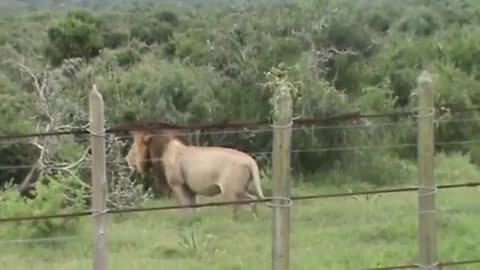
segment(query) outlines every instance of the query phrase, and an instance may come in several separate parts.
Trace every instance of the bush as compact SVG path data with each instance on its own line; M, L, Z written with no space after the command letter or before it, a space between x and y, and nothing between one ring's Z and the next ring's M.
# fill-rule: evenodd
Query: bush
M105 47L110 48L117 48L122 46L127 42L129 38L128 34L121 32L108 32L103 34L103 38Z
M173 26L173 27L178 26L179 22L179 20L176 14L170 11L159 11L154 14L154 17L160 22L166 22Z
M392 154L387 150L367 149L369 150L352 151L350 155L346 155L343 160L339 169L351 177L355 182L368 183L375 186L394 185L409 183L411 183L415 180L416 164L407 160L403 160Z
M118 104L118 106L111 106L107 108L109 114L118 116L110 120L112 124L120 120L125 113L132 112L137 119L148 121L169 121L179 123L184 123L188 121L211 120L221 116L221 112L224 108L218 97L222 89L223 79L207 67L190 67L182 65L179 61L156 60L152 61L144 61L136 65L127 72L122 72L116 75L117 79L113 81L106 78L99 81L99 87L104 90L105 101L111 104ZM153 57L146 56L145 58L153 59Z
M29 98L28 94L22 91L21 86L16 83L0 72L0 100L3 100L0 104L0 135L14 134L32 132L34 125L30 119L23 113L25 109L29 107ZM25 142L11 143L7 143L3 142L0 146L0 164L3 166L13 166L19 164L31 164L38 153L38 150L30 144ZM19 169L0 170L0 186L13 178L15 183L18 183L24 176L28 174L28 169L18 168Z
M188 62L197 65L204 65L208 63L209 57L208 59L209 53L208 49L206 46L204 41L199 37L191 35L178 35L175 40L175 56L183 60L188 60Z
M431 35L437 31L442 28L442 18L434 9L420 6L414 9L410 9L410 12L406 13L400 20L397 24L395 28L400 31L404 32L418 36L426 36Z
M91 59L74 74L82 78L58 85L53 83L48 99L54 110L60 106L60 101L78 101L81 108L87 108L86 91L95 82L105 97L107 125L123 124L129 114L134 119L177 122L238 121L265 120L271 116L268 101L271 95L262 88L266 80L264 73L280 63L293 67L288 71L288 76L299 83L301 95L295 101L294 117L327 117L351 112L374 113L414 109L417 105L413 91L416 87L416 80L422 69L428 69L435 77L435 105L459 109L478 106L480 102L479 41L480 6L476 0L451 1L445 0L406 0L396 3L392 0L348 1L307 0L289 4L249 5L241 8L193 9L156 10L153 5L137 4L133 9L94 13L74 10L57 22L47 13L14 19L13 15L0 24L0 40L7 40L35 70L40 78L47 63L38 55L38 48L45 48L53 63L75 55ZM352 146L416 143L417 128L411 119L364 119L352 121L339 121L326 127L295 129L293 135L293 149L316 149L320 151L293 153L292 160L294 169L303 172L334 172L331 177L345 177L379 184L387 183L385 179L395 176L393 165L400 166L404 159L416 157L415 148L398 148L375 152L377 156L370 160L367 152L339 151ZM39 118L31 105L32 78L0 63L0 74L6 74L9 79L0 78L0 92L3 102L0 106L0 125L3 132L14 132L34 127ZM201 135L209 144L232 144L249 152L270 152L272 142L271 132L248 132L240 134ZM453 117L470 119L466 121L436 122L435 138L439 141L471 140L480 132L476 113L462 113ZM5 165L30 162L35 153L23 144L0 149ZM439 145L438 150L468 152L477 163L480 157L480 147L471 144L453 145ZM20 181L25 172L3 173L6 178ZM451 120L453 116L442 113L440 120ZM95 57L98 49L107 46L100 57ZM66 116L59 125L73 122ZM55 156L48 158L53 162L64 159ZM73 111L64 114L62 107L60 115L76 115ZM79 118L87 119L86 109ZM400 176L392 181L401 181L406 177ZM0 59L9 59L0 52ZM349 49L355 53L338 52ZM51 157L58 153L48 151Z
M141 56L135 49L131 48L123 48L118 51L114 53L114 58L117 62L119 66L126 67L124 66L129 67L133 65L141 60Z
M435 171L436 182L440 184L447 183L461 183L473 181L472 179L476 179L480 176L480 172L479 167L471 163L472 160L470 155L459 152L446 153L444 152L438 152L435 158L435 165L437 169Z
M478 97L480 93L480 83L472 75L468 75L451 64L447 64L442 66L438 66L438 70L434 74L435 103L436 107L443 106L454 110L464 108L475 107L476 102L478 102ZM448 114L443 115L441 119L446 122L439 122L436 127L435 134L436 140L443 142L451 141L472 140L472 135L480 131L480 126L475 119L479 120L476 112L466 112L464 113L452 115ZM448 150L461 150L470 145L448 145L441 148ZM447 122L453 118L458 120ZM464 118L467 121L457 121Z
M371 85L383 83L388 80L391 85L394 95L397 99L395 105L403 107L409 105L411 92L416 88L416 79L422 69L434 65L438 58L439 52L436 48L434 43L430 39L418 38L414 39L400 34L398 37L394 38L376 55L372 58L372 70L370 75L370 81L366 80Z
M51 60L53 64L59 64L63 59L68 58L80 57L88 59L98 55L100 50L104 46L104 42L99 30L100 23L94 16L87 12L83 11L72 11L67 14L67 17L62 20L55 26L48 28L48 38L49 44L46 49L46 54Z
M32 216L32 215L53 214L68 213L86 210L86 195L84 187L80 180L73 174L69 176L59 175L49 175L43 174L40 178L40 182L36 185L35 197L32 199L23 198L11 185L7 185L5 191L0 193L0 214L1 218ZM58 218L56 219L50 219L4 224L0 229L0 237L5 238L19 238L48 237L61 234L78 232L79 218L66 219Z
M1 28L0 29L0 46L6 44L8 42L9 38L8 32L5 30Z
M138 21L131 27L130 32L131 36L149 45L156 43L163 43L169 41L173 36L173 30L172 26L168 23L164 22L160 22L151 18L147 17Z
M378 3L372 3L372 5L367 5L361 9L361 15L366 22L369 27L375 31L381 33L386 33L389 31L396 20L401 13L402 9L401 5L396 5L391 2L389 3L382 2Z
M480 62L476 59L480 59L480 30L475 26L465 26L460 29L450 30L444 33L441 37L439 44L444 59L453 64L464 72L474 75L477 80L480 79Z

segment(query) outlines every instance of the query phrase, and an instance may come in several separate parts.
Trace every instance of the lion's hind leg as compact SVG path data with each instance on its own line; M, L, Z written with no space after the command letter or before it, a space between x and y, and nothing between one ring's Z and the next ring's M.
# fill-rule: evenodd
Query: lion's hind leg
M257 197L254 195L246 191L242 192L239 192L237 196L238 200L246 201L253 200L257 200ZM253 202L254 203L249 203L253 216L257 219L258 215L257 203Z

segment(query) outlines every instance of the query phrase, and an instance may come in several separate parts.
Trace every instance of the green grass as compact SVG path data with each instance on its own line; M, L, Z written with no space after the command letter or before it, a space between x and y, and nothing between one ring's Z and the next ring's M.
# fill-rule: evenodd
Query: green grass
M255 221L247 208L243 208L239 222L232 222L231 207L202 208L198 213L186 214L175 210L109 216L108 239L108 259L109 269L128 270L134 269L203 270L262 270L271 269L272 209L262 204L259 208L261 217ZM413 264L417 262L417 192L407 192L367 198L363 196L302 201L294 202L292 209L291 255L291 270L356 269L379 266ZM439 191L437 198L438 214L438 251L441 261L464 260L479 258L480 250L477 237L480 233L480 220L478 199L480 188L460 188ZM47 270L91 269L92 261L92 219L84 216L78 239L64 242L7 244L0 241L0 269L24 269ZM453 183L477 181L480 174L478 168L471 164L466 156L438 154L436 162L436 179L438 183ZM339 192L344 192L348 189L329 186L316 186L300 183L293 188L293 195ZM480 265L466 265L443 269L480 269ZM174 200L151 201L151 205L172 205ZM369 188L358 183L351 185L352 189ZM417 180L412 177L411 185Z
M261 207L261 217L257 220L252 219L246 207L242 212L241 220L236 223L231 221L231 208L202 208L199 213L188 216L174 211L139 213L109 219L108 238L108 253L109 269L243 269L271 269L271 208ZM359 197L358 201L351 198L341 198L295 202L292 210L291 257L292 269L357 269L366 267L415 263L417 256L417 221L416 208L417 198L415 193L384 195L374 201ZM440 211L438 218L439 257L444 261L478 258L480 253L477 236L480 232L480 217L476 201L479 190L473 188L441 191L438 196L439 209L455 209L448 211ZM0 246L1 257L0 261L1 269L63 269L91 269L91 220L83 217L84 226L78 240L60 243L4 244ZM478 265L458 267L454 269L478 269ZM192 246L191 235L192 230L197 242L197 247ZM307 190L303 187L296 190L296 194ZM321 188L307 192L323 192ZM185 244L181 244L182 236L186 236ZM172 203L163 201L155 204Z

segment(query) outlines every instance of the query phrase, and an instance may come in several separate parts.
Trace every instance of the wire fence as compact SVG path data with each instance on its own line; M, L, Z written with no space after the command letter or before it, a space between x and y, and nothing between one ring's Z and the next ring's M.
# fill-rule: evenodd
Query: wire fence
M88 236L81 236L71 235L69 236L61 236L45 238L15 239L10 239L0 240L0 246L27 244L43 243L54 242L52 243L65 242L83 239ZM479 264L480 260L464 260L462 261L449 261L439 262L439 266L444 267L450 267L455 268L459 266L466 265ZM122 234L120 238L112 237L109 239L116 241L116 240L129 239L132 237L138 238L139 233L146 236L151 235L155 235L159 232L155 230L142 230L139 232ZM417 214L411 211L401 210L398 214L397 212L401 209L396 209L394 215L390 215L388 220L392 222L395 220L403 219L406 217L410 217ZM408 269L418 268L418 265L410 264L406 265L401 265L385 267L361 268L363 270ZM451 217L456 214L465 213L461 208L447 208L445 209L438 209L438 213L447 215ZM345 223L345 219L340 223L330 223L326 226L322 224L322 231L328 234L328 230L333 228L338 229L338 226ZM380 223L384 224L385 220L370 219L368 224L376 224ZM358 225L363 224L363 222L356 219L348 219L350 223L354 221ZM468 213L477 215L480 209L473 209ZM174 227L170 228L174 230Z
M118 209L106 210L101 214L116 214L142 212L162 211L184 209L189 209L235 205L240 205L254 203L264 203L273 201L275 198L267 198L265 199L217 202L189 205L179 205L152 207L136 208ZM299 201L317 199L321 199L345 197L351 197L365 195L400 193L418 191L419 187L404 187L406 188L385 189L364 191L307 195L301 196L291 196L289 201ZM19 217L0 218L0 223L16 222L51 219L58 218L68 218L90 216L100 214L92 210L91 211L75 212L71 213L42 215ZM0 245L29 243L46 242L56 242L67 241L77 239L77 236L63 236L61 237L25 239L18 239L4 240L0 241ZM476 187L480 186L480 182L465 182L467 183L437 185L436 188L440 190L464 187ZM463 261L459 261L439 262L439 266L454 266L470 264L479 264L480 260L467 260ZM362 268L365 270L378 270L401 269L412 269L420 267L412 264L413 265L404 265L384 267ZM457 209L449 209L452 210L459 210Z
M357 225L372 224L376 224L389 225L389 223L394 223L401 219L416 217L418 213L399 207L394 207L391 210L392 214L386 217L384 216L376 216L376 218L359 220L358 217L366 214L361 212L352 216L343 216L339 219L322 223L322 231L327 232L330 230L337 230L339 226L348 222L356 222ZM43 242L54 241L52 242L61 241L67 241L80 238L82 236L72 235L64 235L62 236L40 237L17 239L0 239L0 246L3 245L29 243ZM470 208L466 211L465 208L456 207L456 208L438 208L438 214L450 217L457 215L466 215L464 214L477 215L480 213L480 209L474 208ZM143 229L139 231L143 234L155 234L157 230L149 230ZM371 197L366 199L363 201L369 203L374 202L380 197ZM172 229L178 229L174 224L168 224L170 225L163 224L163 226ZM352 195L353 199L357 202L361 200L357 195ZM369 212L373 210L367 210L365 211L376 215L380 215L378 211L373 212ZM133 233L126 233L127 236L133 236L137 235L137 231ZM295 208L295 203L291 205Z
M377 148L409 148L416 147L417 143L401 143L397 144L383 144L361 145L349 145L338 147L306 148L308 149L293 149L292 153L343 151L352 151L365 150ZM369 128L388 127L411 126L411 123L393 122L385 122L381 123L355 124L350 125L318 126L314 124L311 126L292 127L292 131L304 131L307 129L310 131L329 129L350 129ZM236 134L242 134L246 133L251 134L273 132L273 127L268 128L250 129L243 129L216 131L202 131L201 134L219 135ZM34 137L35 133L29 134L20 134L4 136L0 136L0 145L7 145L15 143L20 139ZM443 141L435 142L436 146L457 145L461 145L473 143L480 143L480 140L464 140L462 141ZM35 164L18 164L14 165L4 164L0 164L0 170L6 170L27 169L36 166ZM446 119L434 121L437 123L453 123L462 122L467 123L480 121L480 118L461 118L459 119ZM78 134L76 130L70 131L39 133L42 136L56 136ZM254 152L248 151L242 151L252 155L271 155L271 151L258 151ZM178 132L179 135L198 135L198 132ZM44 168L57 168L62 166L57 164L51 166L44 164ZM131 138L131 136L113 135L118 139ZM165 136L164 134L152 134L151 137L160 137ZM84 133L82 130L81 134L89 135L87 128ZM90 140L89 137L80 138L80 140ZM471 108L465 111L471 111L476 110L476 108ZM156 130L154 128L145 130ZM79 166L85 168L89 166ZM379 117L384 114L380 114L380 116L373 115ZM87 158L83 161L89 161ZM212 127L214 124L210 124ZM154 158L152 161L156 161ZM111 161L109 164L113 164Z
M107 129L105 134L120 134L135 131L152 131L158 129L173 129L184 130L184 135L196 135L198 130L204 134L221 134L271 132L275 129L263 127L272 124L270 120L263 121L230 123L225 121L220 123L191 125L176 125L162 122L134 124ZM274 197L268 197L264 199L216 202L200 204L118 209L93 210L60 214L54 213L29 216L9 217L0 218L0 223L17 222L58 218L69 218L87 216L95 216L101 214L113 214L172 210L179 209L187 209L257 203L267 203L270 207L273 202L281 199ZM381 127L399 125L399 123L369 123L346 125L333 125L343 121L348 121L372 118L394 118L414 116L416 111L397 112L378 114L361 114L357 112L345 114L327 118L314 118L306 119L300 118L294 120L292 130L304 129L307 125L311 129L340 128ZM289 204L295 201L344 197L419 191L422 187L410 187L364 191L340 193L320 194L293 196L284 199ZM0 136L0 143L9 142L20 139L50 136L75 135L88 135L99 136L87 128L58 131L53 130L48 132L40 133L5 135ZM360 150L376 148L393 148L416 147L418 144L391 144L389 145L364 145L311 149L292 149L291 153ZM480 187L480 182L466 182L468 183L436 185L435 189L448 189L464 187ZM451 266L480 263L480 259L454 262L438 262L439 266ZM426 268L420 265L404 265L399 266L367 268L372 270L377 269L395 269ZM443 145L479 143L480 140L466 140L464 141L454 141L436 142L435 145ZM0 170L30 168L34 166L25 164L26 165L0 165ZM437 123L445 122L478 121L475 117L474 118L460 119L436 120ZM479 111L480 108L469 108L461 110L451 110L450 113L457 113ZM266 150L265 152L250 152L250 154L272 154ZM446 111L441 107L438 111ZM19 243L16 239L11 243ZM37 241L46 241L44 238ZM127 136L116 136L120 138Z
M300 149L292 149L290 153L305 153L324 152L347 151L353 151L375 149L383 149L406 148L410 148L417 147L417 144L413 143L405 143L401 144L382 144L360 145L355 145L339 147L310 148ZM437 146L456 145L475 144L480 143L480 139L478 140L447 141L442 141L434 143ZM9 165L5 164L0 166L0 170L8 170L27 169L32 168L36 166L35 164L29 164ZM253 156L258 155L270 155L273 153L270 151L264 151L252 152L244 151L244 152ZM127 161L108 161L107 164L114 165L125 165ZM43 168L58 169L64 166L56 164L54 165L50 165L46 164ZM84 168L90 168L90 165L81 165L77 167ZM159 161L160 159L155 158L151 158L150 161ZM84 162L88 162L92 160L89 159L85 159Z
M160 129L169 129L184 130L185 135L191 134L192 135L199 131L204 134L247 132L251 129L255 129L258 132L272 131L272 128L267 129L263 128L272 124L271 120L265 120L261 121L239 122L232 122L224 121L216 123L198 124L182 125L165 122L142 122L105 129L105 134L117 134L128 133L134 131L152 131ZM364 119L383 118L392 118L397 119L403 117L414 116L418 113L415 111L398 111L400 112L381 113L375 114L347 113L335 116L320 118L298 118L293 120L293 126L315 126L321 128L343 128L342 126L332 127L328 127L339 122ZM0 141L29 138L51 136L74 135L87 135L91 134L88 128L76 128L68 130L53 130L46 132L39 132L23 134L3 135L0 136ZM476 107L460 109L442 109L446 107L441 105L437 111L448 111L451 113L460 113L480 111L480 107ZM437 120L437 122L441 122L462 121L461 120ZM369 126L365 124L357 124L353 127ZM476 118L468 118L468 121L476 121ZM387 123L384 125L390 125L393 123ZM346 127L352 127L351 125Z
M412 264L408 265L404 265L394 266L383 267L365 268L361 270L386 270L407 269L432 269L432 268L428 266L424 266L417 264ZM480 264L480 260L466 260L464 261L460 261L442 262L438 262L435 266L441 267L456 266L465 265L476 264Z
M102 214L115 214L139 212L143 212L160 211L182 209L191 209L209 207L240 205L255 203L264 203L271 202L276 199L266 197L265 199L245 200L228 201L182 205L161 206L155 207L133 208L105 210ZM317 194L298 196L291 196L287 201L296 201L344 197L381 194L396 193L418 191L420 187L405 187L401 188L362 191L324 194ZM47 214L19 217L0 218L0 223L39 220L58 218L64 218L88 216L98 214L93 210L59 214ZM480 186L480 182L465 182L467 183L437 185L435 189L448 189L464 187L476 187Z

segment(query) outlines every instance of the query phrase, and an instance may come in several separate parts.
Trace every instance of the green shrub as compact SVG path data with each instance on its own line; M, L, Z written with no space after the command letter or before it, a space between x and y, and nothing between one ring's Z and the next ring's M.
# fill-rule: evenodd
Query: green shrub
M9 38L8 32L4 29L0 28L0 46L6 44L8 42Z
M30 100L28 93L23 92L20 85L0 72L0 100L3 100L0 104L0 135L4 135L33 132L34 124L25 114L25 108L29 108ZM18 164L32 164L38 153L38 149L29 143L24 142L10 143L5 141L0 144L0 162L1 166L14 166ZM28 173L28 169L20 168L16 169L12 169L0 170L0 186L3 186L4 183L13 179L15 183L19 183L24 176Z
M188 35L178 35L175 41L175 56L183 60L188 60L188 62L198 65L203 65L208 63L209 57L209 52L207 47L204 41L199 37Z
M303 50L301 42L297 38L279 38L266 43L270 46L263 49L261 54L254 60L259 70L265 71L276 65L280 63L284 63L288 65L293 65L297 62L299 57Z
M131 66L140 61L141 60L141 56L135 49L129 48L123 48L118 51L114 53L114 57L118 64L118 65L123 67L126 66Z
M417 180L416 175L416 164L410 160L402 159L394 154L390 154L388 150L371 148L366 150L348 150L349 154L331 163L330 167L315 171L315 173L307 174L304 180L306 183L339 186L345 186L359 188L373 189L384 186L412 184Z
M46 50L47 56L51 59L54 64L59 64L63 59L67 58L80 57L88 59L98 55L101 48L103 48L104 44L103 38L99 30L100 22L91 14L85 11L72 11L55 26L48 28L48 39L49 43Z
M435 157L435 172L436 182L440 184L445 183L461 183L475 181L480 175L480 169L475 165L471 163L472 160L470 155L465 153L457 152L448 153L442 152L438 152Z
M468 74L474 75L477 80L480 79L480 61L477 60L480 59L480 31L477 26L465 26L458 29L452 29L443 33L440 38L438 46L439 46L445 60L455 65L455 66Z
M40 181L36 186L35 197L32 199L23 198L11 185L6 185L6 190L0 193L0 216L3 218L51 214L67 213L86 210L85 200L86 195L80 180L74 175L69 176L55 175L48 175L42 174ZM76 232L78 230L79 218L58 218L50 219L9 223L3 225L0 229L0 238L20 238L47 237L60 234Z
M375 2L370 5L366 5L360 10L362 19L365 20L367 25L372 29L377 32L381 33L385 33L390 30L394 23L397 19L402 10L402 6L391 2Z
M117 48L123 46L127 42L129 38L128 34L121 32L108 32L103 34L103 38L105 47L110 48Z
M378 149L370 149L366 150L352 151L350 155L344 157L341 164L340 169L350 176L357 182L368 183L377 186L394 185L410 183L415 180L416 164L410 161L399 159L395 154L390 154L388 150Z
M320 48L325 42L327 46L332 46L340 50L347 49L351 49L355 51L361 52L366 52L368 47L372 44L371 35L370 33L366 31L364 27L356 22L346 15L341 15L343 16L333 17L329 24L327 29L325 35L326 40L321 40L322 36L317 37L316 43Z
M176 47L175 43L171 42L168 42L163 48L163 53L168 57L173 57L175 56L177 47Z
M391 85L394 95L397 99L396 106L405 106L409 105L411 95L416 86L416 79L423 68L427 68L432 66L438 61L439 53L431 39L419 38L414 39L400 34L399 36L391 39L388 44L384 45L381 51L373 57L371 66L372 70L369 75L370 79L364 79L372 85L383 83L388 80Z
M469 75L457 68L452 64L446 64L436 67L438 68L434 75L434 79L435 101L436 107L443 106L449 109L458 109L476 107L477 102L479 101L480 85L479 81L475 79L473 75ZM435 127L435 137L438 142L448 142L472 140L474 135L480 132L480 129L478 112L465 112L458 114L451 114L447 113L442 115ZM470 149L474 150L475 144L451 144L436 147L445 151L464 151Z
M182 65L179 61L156 60L151 55L144 57L152 61L143 61L132 68L127 72L117 74L117 79L113 81L108 79L98 81L100 87L104 90L106 102L119 105L108 107L109 113L118 117L111 120L112 124L119 120L127 112L133 112L137 119L149 121L169 121L183 123L187 121L212 120L221 115L223 107L218 97L221 90L223 81L221 77L210 69L205 67L190 67Z
M263 120L270 118L269 93L262 89L266 79L264 72L281 63L292 67L287 74L301 85L301 95L295 102L294 117L327 117L350 112L375 113L414 109L417 105L413 91L416 87L416 80L422 69L428 69L434 76L435 104L457 109L479 106L479 41L480 6L476 0L451 1L445 0L405 0L400 3L392 0L349 1L307 0L288 4L248 5L241 8L193 9L175 7L174 12L139 3L134 8L112 11L71 11L64 17L52 16L48 13L8 17L0 26L7 41L18 51L39 77L47 63L38 56L40 48L44 48L49 59L55 63L76 55L91 59L74 74L82 78L52 88L50 102L54 104L61 100L77 100L87 109L85 90L95 82L104 95L106 104L106 117L110 126L122 123L128 118L157 121L188 122ZM321 128L294 129L292 149L320 149L292 154L292 162L295 173L330 173L338 182L342 176L354 180L357 174L370 183L383 184L396 170L388 162L399 165L402 160L416 157L416 148L393 148L380 153L370 161L365 151L350 157L352 151L337 150L353 146L416 143L417 127L411 119L388 119L340 121ZM3 102L0 106L0 125L3 132L14 132L35 127L39 115L30 108L32 79L2 63L0 69L9 79L0 78L0 92ZM480 130L475 112L452 115L442 113L440 120L467 118L471 121L435 122L436 141L473 140ZM201 139L213 144L233 144L250 152L271 151L272 135L268 132L242 134L202 135ZM4 165L30 163L36 152L23 144L0 149ZM479 146L464 144L440 145L436 148L447 153L453 151L468 152L477 163L480 157ZM51 152L55 161L69 162L75 158L76 147L66 144L67 153ZM2 174L8 181L13 176L18 183L26 172L17 171ZM100 57L94 55L105 46ZM342 48L355 53L341 53ZM10 59L1 52L0 59Z
M136 22L130 29L130 33L132 37L144 42L149 45L156 43L163 43L169 41L173 36L173 28L169 23L165 22L160 22L151 18L147 17Z
M426 36L431 35L437 31L442 28L442 19L440 15L433 9L429 7L424 7L420 6L408 10L411 12L406 13L399 21L396 26L397 30L418 36Z
M175 27L176 26L178 26L179 22L178 16L173 12L169 11L159 11L154 14L154 16L158 21L162 22L166 22Z

